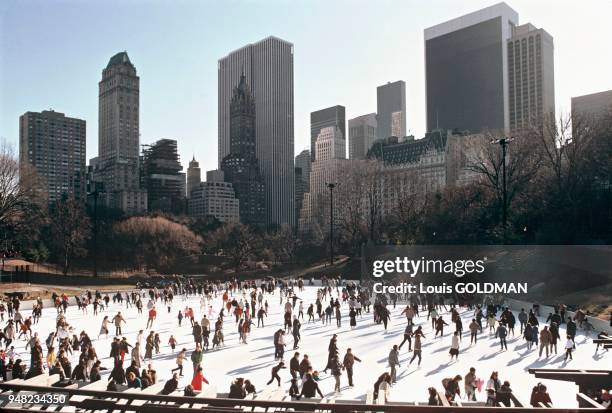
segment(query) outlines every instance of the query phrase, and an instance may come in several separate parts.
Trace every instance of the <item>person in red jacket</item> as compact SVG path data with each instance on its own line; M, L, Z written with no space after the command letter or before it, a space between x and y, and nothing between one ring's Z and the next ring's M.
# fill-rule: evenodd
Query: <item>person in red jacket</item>
M204 377L202 371L202 367L198 367L196 372L191 382L192 388L196 391L201 391L202 389L202 383L205 382L203 383L209 384L208 380Z
M152 307L149 311L148 321L147 324L146 328L152 327L154 319L155 319L157 314L156 311L155 307Z

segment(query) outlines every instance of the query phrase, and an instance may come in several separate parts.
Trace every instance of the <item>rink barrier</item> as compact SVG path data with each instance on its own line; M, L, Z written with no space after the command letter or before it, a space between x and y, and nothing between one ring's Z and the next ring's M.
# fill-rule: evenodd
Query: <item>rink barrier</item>
M146 291L149 289L144 287L139 289L135 288L122 290L112 289L100 290L100 292L103 296L107 293L111 297L119 291L123 294L128 293ZM36 299L31 299L29 300L21 301L21 308L24 309L31 310L33 304L36 303ZM322 287L322 280L316 278L312 284L311 284L310 280L304 280L304 286L306 287L311 286ZM54 308L55 306L53 299L42 299L44 309L49 308ZM348 282L352 282L356 284L360 284L360 280L341 280L339 287L343 287ZM76 306L76 298L72 295L68 297L68 306ZM258 285L264 280L255 280ZM93 293L96 289L89 289ZM49 290L53 290L53 288L49 288ZM2 295L0 298L4 298Z
M142 391L132 392L105 391L38 386L20 384L0 383L1 395L6 395L11 392L34 392L39 393L60 392L68 395L69 399L66 407L57 406L48 408L44 411L75 411L71 408L83 409L93 411L104 410L118 412L155 413L237 412L252 411L280 412L290 410L295 413L314 411L336 413L364 412L415 413L427 412L438 413L464 412L479 413L491 413L491 407L479 405L443 406L429 406L425 404L395 402L388 404L347 403L343 401L324 399L318 403L305 400L293 401L279 400L237 399L148 394ZM547 407L548 413L586 413L600 411L604 408L591 399L588 403L591 407L567 408ZM0 406L1 411L8 413L42 410L43 406L26 407L8 405ZM534 407L514 407L503 407L506 413L519 413L534 412Z
M612 328L609 321L601 319L588 315L585 318L593 325L594 331L596 334L602 331L607 331L612 334ZM505 298L505 306L509 306L512 310L519 311L523 307L527 313L533 306L535 304L511 298ZM546 318L550 312L554 314L554 307L546 305L539 304L539 316ZM566 311L566 316L575 317L575 312L570 311Z

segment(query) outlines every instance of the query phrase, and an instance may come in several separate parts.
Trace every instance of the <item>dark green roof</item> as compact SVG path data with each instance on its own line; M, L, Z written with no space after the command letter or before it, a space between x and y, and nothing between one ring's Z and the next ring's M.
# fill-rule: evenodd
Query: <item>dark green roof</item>
M126 64L132 65L127 54L127 52L123 51L125 52L120 52L114 55L109 61L107 68L113 65Z

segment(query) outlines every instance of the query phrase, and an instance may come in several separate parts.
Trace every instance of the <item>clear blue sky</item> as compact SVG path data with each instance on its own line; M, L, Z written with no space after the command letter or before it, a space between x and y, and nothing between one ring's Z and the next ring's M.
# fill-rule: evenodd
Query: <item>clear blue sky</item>
M179 0L171 1L119 0L97 1L73 0L1 0L0 5L0 136L18 146L18 117L26 111L38 111L50 108L87 121L87 159L97 155L97 84L110 57L117 52L127 50L141 78L141 144L163 138L178 139L183 165L194 154L204 170L217 167L217 60L232 50L270 35L274 35L292 42L295 48L295 153L309 147L309 112L337 104L346 105L347 119L376 110L376 86L388 81L405 80L407 87L407 127L417 138L422 137L425 127L423 29L497 2L476 0L279 0L211 1ZM547 30L555 39L555 67L557 111L569 111L571 96L612 89L612 24L612 1L507 0L508 4L519 13L520 23L530 22Z

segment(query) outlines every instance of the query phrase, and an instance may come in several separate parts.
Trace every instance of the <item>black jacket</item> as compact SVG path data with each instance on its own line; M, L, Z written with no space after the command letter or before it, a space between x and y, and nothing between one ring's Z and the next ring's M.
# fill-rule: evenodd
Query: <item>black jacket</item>
M244 399L246 396L246 392L244 388L243 388L239 385L235 383L233 383L230 387L230 391L228 397L229 398L240 399Z
M166 395L168 395L176 390L178 386L178 380L177 380L173 378L169 380L168 380L164 386L163 390L162 390L161 394Z
M322 399L323 396L319 388L317 383L313 380L311 379L312 380L307 380L304 382L300 396L305 396L303 397L309 398L316 397L317 392Z

